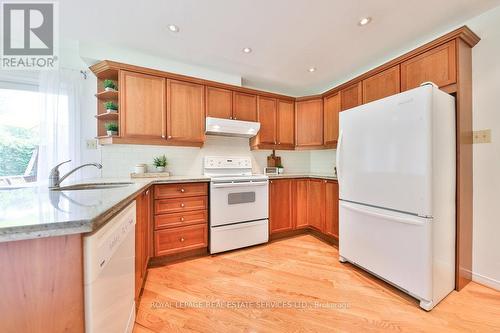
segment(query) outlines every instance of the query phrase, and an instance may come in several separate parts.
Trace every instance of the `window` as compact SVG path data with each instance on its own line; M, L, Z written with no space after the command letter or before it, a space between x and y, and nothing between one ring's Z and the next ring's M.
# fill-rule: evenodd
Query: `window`
M40 141L40 132L39 130L41 101L37 86L25 84L11 84L3 82L0 85L0 186L9 186L33 182L37 181L38 145Z

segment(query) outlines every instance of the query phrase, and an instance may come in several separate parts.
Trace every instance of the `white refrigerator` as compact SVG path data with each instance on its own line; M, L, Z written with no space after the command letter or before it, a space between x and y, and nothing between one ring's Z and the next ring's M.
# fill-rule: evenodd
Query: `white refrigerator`
M429 311L455 288L455 195L456 191L455 152L455 99L430 84L348 110L340 113L340 128L337 152L337 167L339 186L339 261L348 261L372 273L418 299L422 308Z

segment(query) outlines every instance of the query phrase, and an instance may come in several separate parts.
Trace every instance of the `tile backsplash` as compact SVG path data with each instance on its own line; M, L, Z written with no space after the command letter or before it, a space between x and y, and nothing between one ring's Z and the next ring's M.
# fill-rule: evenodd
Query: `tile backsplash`
M203 157L208 156L248 156L252 158L254 173L262 173L264 168L267 164L267 157L272 151L251 151L249 145L249 139L228 137L208 136L203 148L159 146L127 145L107 145L101 147L102 177L128 177L138 163L147 163L153 172L152 161L155 156L165 154L168 160L167 170L173 175L199 175L203 173ZM281 156L283 165L286 173L309 173L311 168L311 151L276 151L277 155ZM318 161L313 164L325 170L329 167L330 155L315 155Z

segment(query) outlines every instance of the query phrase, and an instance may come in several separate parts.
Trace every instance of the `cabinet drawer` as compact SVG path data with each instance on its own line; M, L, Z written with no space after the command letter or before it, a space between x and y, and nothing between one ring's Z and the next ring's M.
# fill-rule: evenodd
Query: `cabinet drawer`
M155 214L173 213L178 212L198 210L207 210L207 196L198 196L196 197L191 197L179 198L167 199L155 200Z
M158 256L176 253L194 249L206 247L208 242L207 232L208 228L207 224L202 224L198 225L195 225L155 231L155 256Z
M199 210L197 211L192 211L177 213L164 214L155 216L154 221L155 225L155 229L159 229L177 227L196 224L204 223L208 222L207 214L207 210Z
M182 184L174 184L156 185L154 193L155 199L172 198L181 197L198 196L207 195L208 183L184 183Z

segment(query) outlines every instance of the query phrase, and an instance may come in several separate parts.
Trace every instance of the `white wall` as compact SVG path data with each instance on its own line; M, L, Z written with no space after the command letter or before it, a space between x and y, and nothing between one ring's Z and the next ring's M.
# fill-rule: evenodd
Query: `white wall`
M310 152L310 167L309 169L312 174L334 174L334 168L336 165L336 150L332 149L328 149L326 150L315 150Z
M498 101L500 94L500 6L467 22L468 26L481 37L481 41L473 48L473 130L492 129L492 143L486 144L475 144L473 151L474 156L473 173L474 180L473 189L474 193L473 220L473 280L490 286L500 290L500 194L500 109Z
M147 163L152 170L152 161L155 156L166 154L169 164L167 168L172 175L199 175L203 174L203 157L208 156L243 156L252 158L253 168L255 173L262 173L263 169L267 164L267 156L270 155L270 151L250 151L249 144L249 139L212 136L207 136L206 142L202 148L184 147L156 146L122 145L110 145L101 147L102 155L102 162L103 166L102 173L103 177L128 177L133 170L135 165L139 163ZM309 165L310 161L309 152L305 151L277 152L282 159L282 163L289 173L300 173L309 172Z

